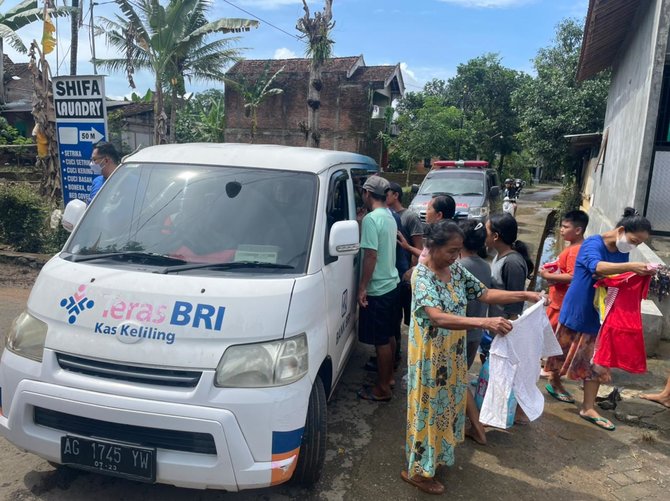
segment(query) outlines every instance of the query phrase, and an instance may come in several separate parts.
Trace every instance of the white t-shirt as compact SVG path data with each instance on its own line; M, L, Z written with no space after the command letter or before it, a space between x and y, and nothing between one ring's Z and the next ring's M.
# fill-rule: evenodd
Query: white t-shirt
M505 336L496 336L491 344L490 355L489 380L480 415L481 424L502 428L506 428L508 400L512 391L527 417L532 421L536 419L542 414L544 406L544 398L537 385L540 373L540 359L544 357L560 355L562 351L557 341L547 317L544 304L540 301L526 310L521 317L512 322L514 328Z

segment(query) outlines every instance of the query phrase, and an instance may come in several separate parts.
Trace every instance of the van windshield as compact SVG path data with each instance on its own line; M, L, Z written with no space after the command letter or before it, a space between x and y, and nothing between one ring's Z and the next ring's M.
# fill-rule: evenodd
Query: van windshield
M224 270L232 272L265 273L305 273L315 214L317 179L314 174L297 172L232 167L150 164L126 164L119 167L95 198L65 248L62 257L70 260L126 266L141 262L142 268L159 266L167 272L187 270ZM206 266L190 266L199 262Z
M453 196L480 196L484 194L485 190L484 182L486 176L481 172L467 172L456 170L443 172L438 175L434 175L426 178L420 187L419 194L429 194L440 193L449 194Z

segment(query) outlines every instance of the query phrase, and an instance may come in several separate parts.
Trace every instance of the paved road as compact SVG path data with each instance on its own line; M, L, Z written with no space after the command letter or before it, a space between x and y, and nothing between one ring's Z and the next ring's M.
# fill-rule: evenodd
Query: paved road
M455 466L438 472L438 478L446 483L449 499L464 500L483 498L514 501L542 499L617 500L621 501L667 499L670 474L670 438L666 432L640 429L620 423L616 432L611 433L597 429L579 418L575 406L560 403L547 397L544 415L536 422L506 431L490 430L487 435L490 444L484 448L468 441L457 448ZM384 405L356 400L355 393L362 382L371 382L371 376L361 369L370 351L359 346L349 364L328 409L328 448L323 479L312 491L287 486L242 493L226 493L181 489L160 485L150 485L65 469L56 469L35 456L21 452L0 438L0 500L114 501L118 500L169 501L216 500L233 501L326 500L397 500L432 499L402 481L399 476L404 460L405 399L401 384L395 389L395 399ZM22 308L28 293L25 289L0 289L0 328L8 324ZM580 402L582 394L576 385L568 385ZM395 377L399 382L405 371L402 367Z

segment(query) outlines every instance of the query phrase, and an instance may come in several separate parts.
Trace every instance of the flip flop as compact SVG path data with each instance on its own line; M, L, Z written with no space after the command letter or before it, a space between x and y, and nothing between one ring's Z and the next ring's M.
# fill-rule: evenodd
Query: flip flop
M608 431L613 431L617 428L607 419L602 417L597 417L595 418L590 416L579 414L581 418L592 423L601 428Z
M565 403L575 403L574 399L570 393L559 393L555 391L551 384L546 384L545 388L549 395L558 400Z
M434 481L418 481L411 477L409 477L406 471L401 471L401 478L406 482L416 487L423 492L434 495L438 495L443 494L445 489L443 485L432 479L430 479Z
M358 390L357 393L358 398L365 400L376 402L389 402L392 398L392 396L384 397L378 397L372 392L372 388L365 386Z

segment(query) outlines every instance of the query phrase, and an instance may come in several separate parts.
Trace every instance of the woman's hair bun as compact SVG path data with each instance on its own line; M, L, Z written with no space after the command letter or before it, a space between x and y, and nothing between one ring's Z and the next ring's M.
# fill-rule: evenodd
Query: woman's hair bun
M631 207L627 207L624 209L623 216L624 218L628 217L637 216L640 214L638 212L635 208Z

